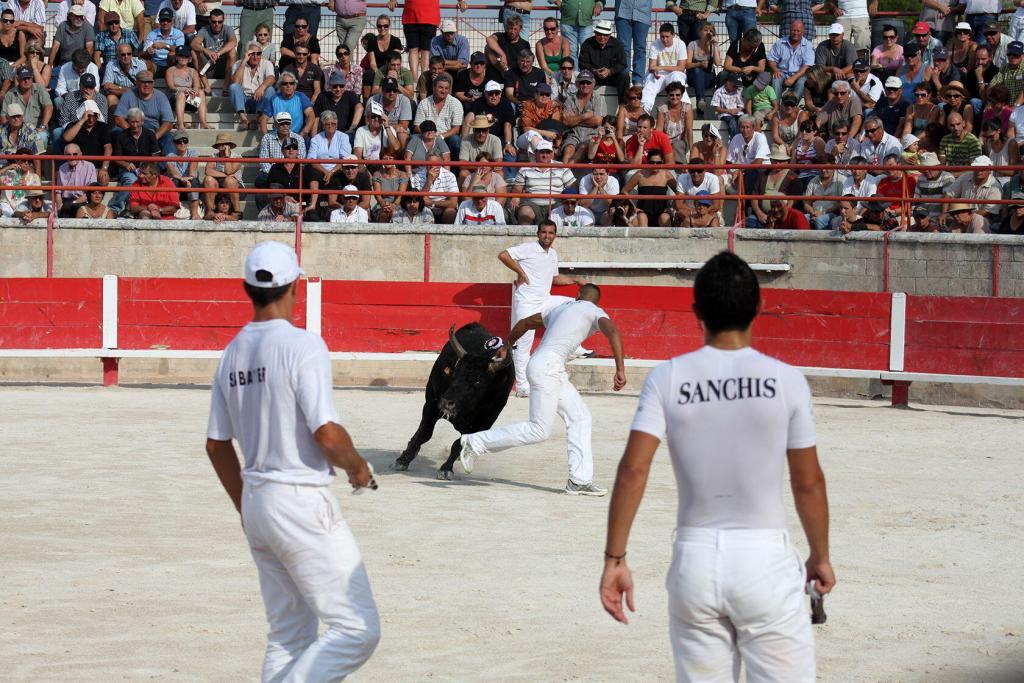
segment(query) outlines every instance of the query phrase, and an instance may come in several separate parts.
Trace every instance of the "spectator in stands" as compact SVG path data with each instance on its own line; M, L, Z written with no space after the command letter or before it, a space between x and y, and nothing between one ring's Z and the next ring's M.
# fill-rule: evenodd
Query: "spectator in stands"
M973 210L970 205L963 203L953 203L948 205L949 220L944 224L949 232L958 233L965 233L982 234L990 232L990 227L982 216Z
M576 184L576 180L571 170L563 167L520 167L511 185L510 192L543 195L560 194L562 190ZM553 202L551 197L537 197L528 199L510 198L508 205L517 223L521 225L534 225L538 222L547 218ZM543 139L535 147L536 161L541 164L552 164L554 153L552 143Z
M513 161L516 157L516 143L514 130L515 124L515 114L512 104L503 97L503 90L501 84L495 81L488 81L484 89L484 97L472 103L466 113L464 120L464 126L470 122L479 114L487 115L492 124L490 132L501 139L503 144L503 161ZM509 169L510 176L513 170Z
M399 195L390 193L407 191L409 184L409 175L395 163L397 157L395 151L386 147L381 154L381 160L385 162L376 168L372 175L372 183L377 203L372 214L375 221L380 222L390 223L398 206Z
M534 48L537 60L549 83L553 79L563 59L576 53L570 47L569 40L559 32L559 23L557 17L546 17L542 23L542 36L535 44Z
M403 195L400 201L400 208L395 212L391 222L397 224L434 224L434 214L430 209L424 206L424 202L422 197L413 195Z
M596 225L596 219L591 210L585 207L579 206L579 190L575 187L568 187L562 191L559 205L551 211L550 220L554 222L559 230L566 227L579 228L592 227Z
M441 22L440 29L441 35L432 38L430 44L430 55L442 57L444 61L443 68L454 78L459 71L468 67L470 62L470 46L467 38L457 33L455 21L446 19Z
M297 190L311 187L310 166L303 170L299 161L299 146L296 140L289 138L281 144L282 156L286 161L273 163L267 175L266 183L268 187L275 186L288 190ZM299 200L299 195L293 192L288 195ZM320 183L317 179L314 183Z
M15 27L14 11L6 7L0 14L0 58L12 64L22 59L22 37Z
M6 121L8 109L12 104L19 104L29 127L36 130L41 130L44 136L48 127L53 115L54 109L50 96L45 87L35 83L28 67L22 66L16 72L16 86L8 90L3 99L3 109L0 113L0 119Z
M133 53L142 47L137 34L131 27L123 28L120 14L115 11L105 12L105 28L97 33L95 40L94 51L92 55L94 63L100 66L117 61L118 48L123 45L130 47Z
M884 89L885 97L878 102L873 111L873 116L880 119L887 134L894 135L901 134L902 129L901 125L905 122L909 104L903 97L903 82L899 77L891 76L886 79Z
M191 49L186 45L176 48L175 57L175 63L165 71L165 81L169 92L173 94L175 101L174 109L177 126L180 130L185 127L184 119L185 111L198 112L200 126L205 129L213 128L207 121L207 108L206 93L203 87L200 75L192 65L192 56Z
M909 103L913 101L913 91L917 83L930 81L932 77L932 68L926 64L922 60L920 51L915 43L909 43L904 50L904 63L902 67L897 73L903 84L902 98Z
M139 41L146 33L144 17L144 7L141 0L100 0L97 16L97 28L99 32L111 32L111 24L114 18L110 15L116 14L121 31L131 31ZM139 49L141 44L135 44L134 49Z
M389 78L383 81L381 93L370 98L369 102L379 104L386 119L387 125L394 128L399 144L399 149L404 149L408 143L410 134L410 127L413 117L413 104L411 100L400 92L397 80ZM363 111L360 106L359 113Z
M944 196L947 189L955 180L954 176L947 171L938 169L940 163L938 157L933 153L927 152L922 155L920 162L922 173L916 184L914 195L915 198L927 199ZM924 207L928 216L939 225L943 213L942 206L938 203L921 203L914 204L915 210L919 207Z
M533 66L534 55L530 50L525 50L518 53L516 64L504 73L505 97L512 103L517 105L532 98L537 86L546 82L546 78L542 70Z
M270 40L271 29L274 25L274 7L276 3L272 0L238 0L241 7L239 18L238 31L239 47L246 46L255 38L262 45L270 49L273 54L264 54L263 58L275 65L277 61L276 46ZM259 37L262 32L265 37Z
M817 199L815 197L831 197L842 196L851 189L852 183L848 179L844 179L831 168L823 168L808 184L804 194L807 198L804 202L804 206L811 228L819 230L829 230L836 229L842 219L839 201L835 200Z
M158 156L162 153L154 132L144 125L146 117L144 111L138 108L131 108L125 114L125 128L113 137L113 156L118 157L135 157ZM120 161L115 168L117 175L117 185L124 187L134 184L138 178L139 165L129 161ZM125 210L128 199L128 191L118 191L110 203L111 208L118 216Z
M874 47L871 53L871 65L881 67L888 76L893 76L904 64L903 47L898 40L898 33L895 26L887 24L882 32L883 44Z
M650 30L651 20L655 16L651 0L618 0L615 4L615 16L616 34L622 42L627 59L627 63L632 65L632 76L631 81L633 85L641 85L646 74L647 60L647 37ZM630 52L633 56L630 62Z
M206 219L216 222L235 221L241 219L241 213L235 212L231 204L230 197L225 193L218 193L213 202L213 211L206 211Z
M105 121L108 116L108 107L106 98L98 94L96 86L97 82L95 77L90 72L82 75L78 83L78 89L68 93L63 99L58 113L57 126L53 132L52 138L57 154L64 147L63 134L65 128L81 118L84 111L83 106L86 101L92 101L99 112L101 121Z
M945 125L951 112L957 112L964 120L969 131L974 129L975 109L970 100L970 95L959 81L952 81L945 87L941 93L943 100L939 105L943 113L939 120ZM978 105L980 110L983 103L979 100Z
M767 62L773 76L774 87L780 100L785 90L792 91L799 99L803 95L808 67L815 65L814 51L809 40L804 37L805 25L803 21L797 20L790 23L788 40L778 40L769 52Z
M957 67L953 66L949 59L948 52L945 48L940 46L932 54L932 64L931 77L928 83L937 92L950 82L961 78L961 72Z
M575 96L568 98L562 108L562 123L567 130L562 151L562 162L569 162L577 156L582 157L585 150L607 113L604 99L594 95L595 77L590 71L582 71L577 78L578 91Z
M15 154L18 149L29 149L33 155L43 154L46 149L45 139L47 135L44 129L41 133L24 125L24 110L18 102L14 102L6 106L6 123L0 127L0 154ZM36 173L41 174L40 163L37 159L34 163Z
M365 36L368 40L368 46L366 52L368 59L364 71L369 77L369 84L364 79L364 84L372 86L375 72L387 66L389 53L401 54L404 48L401 40L390 33L391 21L389 16L385 14L377 17L376 22L377 36ZM408 77L411 84L415 83L411 70ZM418 58L416 64L418 76L420 70ZM409 97L415 97L411 93ZM413 66L412 61L409 66Z
M295 56L294 60L289 66L282 69L281 74L292 74L297 79L297 92L305 95L312 102L320 96L323 80L323 73L319 66L309 61L310 55L308 47L299 44L294 51Z
M865 134L859 144L859 154L864 157L868 165L875 166L881 165L886 156L895 155L901 158L903 149L900 140L886 132L881 119L877 116L872 116L865 121L863 129Z
M989 84L989 88L999 85L1005 86L1009 91L1011 101L1016 104L1020 103L1022 93L1024 93L1024 53L1024 44L1019 41L1012 41L1006 48L1007 63L992 80Z
M259 148L259 158L264 159L277 159L285 157L282 153L284 144L289 140L293 140L296 144L298 149L298 155L301 159L306 157L306 146L303 137L292 130L292 117L287 111L281 111L275 117L275 131L263 135ZM255 183L256 188L265 188L269 186L268 176L272 166L272 162L263 162L260 166ZM262 207L262 202L266 200L267 194L257 194L257 203Z
M103 161L96 161L92 162L96 168L98 181L105 186L109 181L110 157L113 151L111 138L108 126L104 120L95 101L87 99L76 113L77 117L63 130L62 140L66 148L67 143L74 143L82 152L86 156L94 156L105 157Z
M444 58L437 56L431 56L428 63L428 70L421 73L416 83L415 92L415 96L418 101L423 99L433 92L433 85L436 77L445 72L444 65ZM379 91L379 85L378 88L375 92Z
M523 103L520 109L520 115L519 127L522 132L517 142L519 148L529 153L541 139L553 141L563 133L565 128L562 122L562 106L551 98L550 86L545 85L536 87L533 100Z
M687 54L684 42L676 37L674 27L669 23L663 23L659 30L659 40L655 41L650 48L649 71L645 79L643 87L643 105L646 111L653 111L656 97L670 83L675 82L686 85Z
M317 120L314 131L319 132L320 128L319 121L322 114L327 111L333 112L337 117L339 130L343 131L352 140L359 122L362 118L363 108L358 96L352 91L345 89L345 76L340 72L334 72L328 80L328 86L316 99L313 103L313 107Z
M610 200L603 198L584 198L589 195L618 195L620 191L620 185L618 179L613 175L604 167L594 168L592 172L581 179L579 186L581 197L580 206L589 209L594 216L597 224L604 226L609 225L611 218L609 214Z
M498 204L505 206L507 199L498 195L506 192L507 185L500 170L492 166L482 165L473 169L471 173L464 178L461 185L462 191L469 191L471 186L479 185L485 187L488 193ZM475 156L475 161L483 163L493 162L497 160L484 151Z
M453 92L455 96L467 110L474 102L482 100L484 96L484 89L488 80L501 80L501 75L490 68L487 63L486 57L483 52L474 52L470 58L470 65L468 69L463 69L454 77Z
M0 199L0 214L4 217L12 217L16 208L25 200L26 190L14 188L21 186L38 186L42 183L39 175L35 172L31 157L32 151L26 148L16 149L16 154L24 158L10 160L0 171L0 188L2 188L2 199Z
M107 101L108 110L116 109L121 96L133 88L139 74L148 69L144 61L134 56L131 46L127 45L118 45L115 61L107 61L102 83L102 89Z
M743 90L744 112L754 116L758 121L758 129L762 130L769 127L772 120L777 118L779 107L774 87L768 87L771 82L771 74L764 72L757 77L754 83Z
M944 196L948 198L955 198L972 201L975 213L984 218L987 224L995 226L991 231L998 231L1000 208L998 204L975 203L1002 199L1001 187L990 168L993 164L992 160L986 156L980 155L970 163L974 171L961 173L945 190ZM940 222L945 222L944 217L940 211ZM942 208L949 207L945 203Z
M272 98L263 97L264 104L259 119L259 125L261 132L265 134L268 128L268 121L273 117L276 121L278 113L288 113L290 121L294 130L304 137L308 137L312 130L313 125L316 118L312 107L312 103L306 95L297 91L297 80L294 74L284 71L277 81L278 90Z
M358 188L352 185L348 185L343 188L343 195L341 207L334 210L330 215L330 222L343 224L348 223L369 223L369 216L367 211L359 205L360 196L357 193Z
M194 4L189 0L163 0L159 8L158 13L165 9L170 9L173 14L172 25L184 35L186 44L191 43L195 36L197 19L196 8Z
M833 23L829 29L829 37L817 45L814 57L814 64L822 67L835 79L847 79L852 75L853 64L857 59L856 49L853 43L845 38L845 30L843 25L839 23Z
M1000 70L992 63L990 50L986 44L978 48L975 53L975 63L973 69L969 69L961 79L965 90L973 95L972 103L980 107L987 93L988 88Z
M194 160L199 156L196 150L189 148L189 139L188 132L184 130L177 130L171 135L175 145L174 157L182 158L182 161L168 161L166 166L167 174L176 187L197 190L203 187L198 171L198 161ZM192 191L187 194L191 220L200 220L200 200L198 191ZM212 209L212 195L207 195L207 206Z
M167 97L164 93L154 89L154 79L152 73L144 71L138 74L136 88L127 92L122 96L114 113L114 124L121 129L126 128L126 114L130 109L138 108L145 113L145 127L153 131L166 155L173 151L173 142L169 135L174 123L174 115Z
M415 84L411 71L402 66L402 56L396 52L390 52L385 55L385 60L381 67L373 74L373 94L379 94L382 90L383 82L387 79L392 79L398 84L399 92L414 101L416 97ZM443 69L438 69L439 74Z
M723 201L724 189L718 176L712 171L696 167L707 163L704 159L695 156L690 159L689 163L694 166L687 171L680 172L677 181L678 194L683 196L692 197L699 195L708 197L714 212L721 212ZM675 212L677 216L687 217L692 213L695 207L693 200L684 200L680 199L675 202Z
M838 121L845 121L849 127L851 138L859 135L863 119L863 108L858 98L852 94L852 89L849 82L845 80L837 80L831 85L832 97L817 114L816 120L819 130L829 130Z
M625 102L630 83L629 68L623 43L612 35L612 22L605 20L600 20L595 23L593 36L583 41L579 54L580 71L589 71L595 78L595 85L608 86L614 88L620 103ZM567 101L571 95L567 94L563 101ZM565 72L571 75L571 69Z
M489 196L486 186L475 184L468 190L477 194L473 197L463 200L460 204L454 221L455 225L469 225L473 226L486 225L505 225L504 209L501 204Z
M668 137L672 145L676 162L684 162L689 156L690 145L693 135L693 111L689 102L684 102L685 89L681 84L672 83L666 89L667 102L657 106L657 112L655 130L665 133Z
M89 162L84 162L79 159L82 155L81 150L75 144L68 144L63 153L71 157L58 166L56 184L59 188L81 187L95 183L97 179L95 166ZM86 190L62 189L57 195L58 211L58 216L67 218L76 217L79 208L87 203Z
M479 154L485 153L492 159L500 159L502 155L502 141L490 132L491 124L485 115L477 115L471 125L472 133L462 139L459 158L466 161L477 159ZM458 169L458 179L461 183L466 177L474 172L476 168L463 166Z
M366 125L360 127L356 132L353 144L353 150L357 158L374 160L380 158L381 152L385 149L389 149L397 153L401 148L396 129L389 125L385 125L385 113L380 104L370 102L369 113L366 118Z
M492 34L486 40L486 54L491 65L498 71L503 73L512 67L515 59L523 50L530 51L530 44L521 37L523 26L522 19L515 15L505 22L505 31Z
M999 23L995 20L986 24L983 29L984 40L980 42L979 47L985 44L989 48L993 64L997 67L1001 69L1007 65L1007 52L1008 46L1012 41L1008 36L1002 33Z
M311 139L308 155L309 159L324 160L341 160L351 155L353 151L347 135L339 131L337 116L331 111L325 111L320 118L320 126L322 131ZM313 189L340 189L343 185L339 181L341 165L318 162L306 167L307 174Z
M947 127L948 133L941 139L939 157L943 164L949 166L969 166L982 152L980 142L976 136L969 131L963 118L958 113L951 113L947 118ZM965 171L953 171L954 175L960 176Z
M638 210L642 215L640 219L641 224L647 226L671 226L675 218L672 203L665 198L670 192L679 193L675 173L661 167L665 158L661 150L652 148L648 153L646 162L652 166L633 173L627 181L622 190L623 194L631 194L635 189L637 195L645 198L636 200Z
M809 230L810 226L804 214L791 206L791 202L781 199L773 199L768 201L769 207L762 225L747 227L757 227L767 229L794 229Z
M636 134L627 140L624 150L629 163L636 165L648 163L650 153L656 150L667 165L676 163L673 147L671 141L666 134L655 129L655 119L647 114L641 116L638 122Z
M336 50L336 63L324 69L324 78L328 83L336 74L340 75L344 91L353 93L358 98L362 98L363 88L363 70L360 66L352 64L351 50L344 45L339 45Z
M739 90L742 80L737 76L731 75L724 78L724 84L714 93L711 103L719 120L725 123L730 139L738 133L738 118L744 114L745 108L743 93ZM756 117L759 122L762 117Z
M294 221L300 212L300 208L297 202L286 195L281 191L265 194L269 202L258 212L257 221L262 222L287 222ZM282 188L277 187L272 189L280 190Z
M343 161L341 176L339 180L340 186L353 185L363 192L360 196L359 202L361 206L369 212L371 205L371 192L373 189L373 182L370 173L366 171L364 166L358 164L358 159L353 155L349 155ZM337 206L332 195L331 200L333 206Z
M86 203L79 206L74 217L81 219L112 219L116 217L112 211L103 203L106 192L100 183L92 183L89 190L85 193L86 197Z
M456 158L461 144L460 128L463 122L464 113L461 103L450 95L452 80L446 73L437 77L434 88L434 94L430 97L421 101L417 107L414 123L417 129L424 121L429 120L433 121L438 131L448 144L452 158Z
M575 81L577 74L575 68L576 64L574 59L566 56L563 60L551 83L553 97L557 102L561 104L568 98L575 95L578 89Z
M692 201L692 207L691 211L688 215L684 216L677 215L675 224L681 227L722 227L722 221L720 215L714 209L714 201L703 191L699 191Z
M850 125L845 119L837 119L824 131L831 131L831 137L827 140L824 150L827 163L848 165L853 157L860 155L860 144L850 136ZM843 178L850 178L849 171L841 170L837 173Z
M615 121L612 117L606 116L596 134L591 136L583 159L588 163L605 165L623 163L627 160L620 139L616 136Z
M20 32L24 33L27 40L32 39L37 41L41 44L45 42L46 13L44 0L8 0L5 6L14 13L15 22L14 26Z
M444 161L440 155L430 154L426 159L434 165L417 167L412 173L410 184L412 189L422 191L424 195L424 205L432 211L435 223L450 224L454 221L457 209L457 199L450 194L459 192L458 183L455 176L446 168L442 165Z
M767 140L763 133L755 131L755 121L753 117L744 115L739 119L739 133L731 139L727 149L726 160L731 164L765 164L769 163L770 152ZM763 171L755 169L742 170L736 169L730 178L732 189L739 188L739 179L742 173L744 181L743 188L751 188L758 187L763 176Z
M264 107L271 104L276 96L274 85L276 81L275 71L272 63L264 59L257 43L251 41L247 47L244 61L236 62L229 91L233 106L239 117L240 130L252 129L257 121L249 119L249 114L255 114L263 111Z
M145 162L139 167L138 178L132 185L133 189L129 195L129 211L132 217L139 219L154 219L171 220L175 218L176 212L180 209L179 196L174 184L171 179L161 174L160 165L154 162Z
M93 53L95 41L95 32L92 25L86 23L84 6L75 4L69 11L67 20L57 26L51 45L48 62L54 69L70 61L75 53L80 50L85 50L87 59L91 59Z
M150 31L143 42L143 54L151 61L155 68L155 76L162 76L168 65L172 53L177 47L185 44L185 36L183 32L173 26L174 10L164 6L158 13L158 27Z
M870 115L877 102L881 101L884 91L882 81L870 71L870 67L865 60L856 60L853 66L853 78L848 81L854 94L859 98L865 115Z
M308 19L302 18L296 21L294 25L294 33L285 33L280 49L279 69L283 70L295 62L295 50L300 46L306 46L310 53L309 58L312 63L319 65L321 51L319 41L311 30L311 23ZM319 16L319 9L317 8L317 16Z
M723 67L724 72L741 75L746 86L752 84L757 75L765 71L767 64L767 57L761 34L755 27L746 31L739 40L733 40L727 50Z
M197 71L201 73L206 80L204 86L208 94L211 92L209 81L210 77L224 79L221 95L228 96L230 82L228 76L233 73L237 50L238 41L233 28L227 25L223 10L216 8L209 12L209 25L200 29L191 43L193 55L193 64Z
M26 192L25 198L15 209L13 213L13 217L21 219L23 223L27 224L37 219L43 219L49 217L52 211L52 206L50 200L46 199L44 191L40 189L31 189Z
M203 185L207 190L226 189L244 189L242 178L242 164L236 160L233 151L237 145L232 139L230 133L218 133L214 145L216 161L207 162L204 169L204 178ZM237 212L241 212L240 197L238 192L230 193L233 209ZM206 196L210 197L212 193L208 192Z
M1006 198L1017 200L1017 203L1012 205L1004 205L1006 212L1006 217L1001 221L999 230L1000 234L1020 235L1024 235L1024 192L1015 192L1012 196Z
M79 50L74 53L71 61L67 62L58 69L54 91L53 103L56 109L60 111L63 99L71 92L78 90L80 78L87 74L92 76L95 83L99 83L99 70L91 60L88 53L84 50Z
M1020 161L1019 143L1012 137L1007 138L997 119L989 119L982 125L982 133L983 153L993 160L993 166L1005 166L1018 165ZM995 178L1004 187L1018 171L995 171Z
M696 99L696 107L699 115L703 117L703 111L707 90L712 88L717 78L715 68L721 66L721 62L716 41L714 26L710 23L705 23L701 29L699 39L691 41L687 48L688 59L687 64L687 81L693 86Z
M641 103L642 97L642 88L638 86L632 86L627 89L623 103L618 106L615 118L615 133L618 140L623 141L635 133L639 117L646 113ZM677 87L682 87L677 84L671 84Z

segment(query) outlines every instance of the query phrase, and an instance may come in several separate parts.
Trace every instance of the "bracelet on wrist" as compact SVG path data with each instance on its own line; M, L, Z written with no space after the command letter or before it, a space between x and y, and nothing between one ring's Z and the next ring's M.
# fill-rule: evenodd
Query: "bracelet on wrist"
M623 560L626 556L627 553L625 551L620 555L614 555L609 553L605 551L603 556L607 559L613 559L619 561Z

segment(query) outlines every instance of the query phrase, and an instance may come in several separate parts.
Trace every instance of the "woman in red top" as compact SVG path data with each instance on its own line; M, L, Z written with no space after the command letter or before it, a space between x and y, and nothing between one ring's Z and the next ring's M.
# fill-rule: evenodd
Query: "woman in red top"
M606 116L603 121L597 135L592 136L587 149L587 157L590 163L594 163L602 165L624 163L625 159L625 154L616 135L615 127L616 123L614 117Z

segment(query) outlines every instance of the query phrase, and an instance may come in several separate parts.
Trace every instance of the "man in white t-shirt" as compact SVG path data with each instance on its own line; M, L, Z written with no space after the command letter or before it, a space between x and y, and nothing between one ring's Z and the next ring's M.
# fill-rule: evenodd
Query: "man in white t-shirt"
M506 224L503 207L487 194L488 188L483 185L473 185L470 191L479 194L461 202L455 220L455 225L470 225L474 226L487 225L502 225Z
M712 212L720 213L722 206L722 184L715 173L694 167L680 172L677 179L678 195L694 196L700 194L710 196ZM683 215L688 216L693 212L693 200L676 200L676 211ZM702 165L707 162L700 157L692 156L689 163L694 166Z
M549 219L539 222L537 240L510 247L499 254L498 260L516 274L511 305L511 318L513 326L523 319L537 313L541 313L572 300L568 297L550 295L552 285L585 285L587 280L579 277L558 274L558 256L552 245L556 237L557 225ZM527 330L513 351L513 355L517 386L516 396L522 398L529 396L530 388L526 372L534 337L534 330Z
M751 325L761 307L758 280L748 265L735 255L724 251L707 262L695 278L693 309L704 330L705 347L660 364L652 370L642 390L611 501L600 595L605 611L627 624L622 602L633 611L633 580L625 559L627 541L657 447L666 434L678 490L678 509L672 562L666 583L669 594L670 635L678 680L738 680L740 660L746 667L748 680L814 683L815 659L809 612L805 602L805 581L814 580L817 592L828 593L835 584L828 545L828 506L824 478L818 462L810 389L798 370L753 349ZM787 462L794 501L811 551L804 566L789 543L782 492Z
M608 338L615 360L616 369L612 388L619 392L626 384L623 350L619 331L608 315L596 305L600 298L600 289L591 283L581 286L576 300L564 303L544 313L536 313L517 322L508 338L514 350L526 333L544 327L544 337L528 364L527 373L531 383L529 417L527 421L462 436L460 462L467 473L472 473L477 456L519 446L542 442L549 438L556 413L564 420L567 432L569 473L565 491L569 495L604 496L608 490L594 483L591 435L592 422L590 413L575 387L570 382L565 366L575 349L598 329Z
M579 184L580 195L618 195L620 191L619 181L613 176L609 174L607 168L594 168L592 172L582 178ZM598 225L610 225L610 219L608 213L610 206L610 200L597 198L591 200L581 196L580 206L587 208L593 213Z
M563 190L560 204L551 213L550 217L559 230L565 227L582 228L594 226L596 222L594 214L588 209L578 206L579 191L574 186Z
M359 549L330 488L337 467L344 469L353 488L376 487L371 469L355 449L333 403L331 366L326 346L320 336L291 325L301 271L294 250L276 241L256 245L244 263L244 287L254 307L254 320L243 328L225 350L214 377L206 449L215 472L238 512L257 568L270 629L261 680L341 680L367 662L380 638L379 618ZM232 439L237 440L244 462L241 468ZM318 637L319 621L327 627Z
M770 164L770 149L765 134L755 131L755 117L747 114L739 118L739 133L732 138L728 145L726 157L729 164ZM758 187L760 175L764 171L736 169L732 172L730 193L739 189L739 178L742 173L744 179L744 190L748 191L752 188Z
M657 95L671 83L681 83L685 88L686 80L687 50L683 40L676 36L673 24L666 22L659 27L659 39L652 44L649 55L649 70L644 82L641 102L646 112L652 112Z

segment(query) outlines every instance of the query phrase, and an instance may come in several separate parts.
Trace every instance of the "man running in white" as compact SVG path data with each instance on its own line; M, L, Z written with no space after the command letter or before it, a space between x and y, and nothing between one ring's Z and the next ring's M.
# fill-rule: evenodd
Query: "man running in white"
M605 565L600 587L602 606L616 619L627 624L621 600L633 611L633 580L625 560L627 540L659 441L666 434L678 488L678 520L668 578L670 633L678 681L738 682L742 660L748 682L786 681L790 683L815 682L815 657L804 581L812 579L822 594L830 591L836 582L829 558L826 483L817 458L811 396L806 380L796 369L751 348L751 325L760 308L759 286L750 266L731 253L721 253L707 262L695 278L694 311L705 332L705 347L655 366L644 385L623 458L619 466L609 512ZM804 564L789 544L782 494L784 472L787 461L795 504L811 551Z
M593 462L591 436L591 415L578 392L569 380L565 364L579 344L599 329L608 339L617 365L612 387L617 392L627 384L620 333L614 323L597 304L601 295L597 285L585 284L580 289L576 300L565 303L545 313L536 313L517 322L510 333L509 342L515 348L527 331L545 327L545 333L526 370L531 386L528 421L462 436L460 460L467 474L472 472L476 456L518 446L542 442L549 438L556 413L564 420L567 431L569 476L565 492L573 495L604 496L608 490L593 483Z
M521 320L536 313L543 313L572 300L568 297L550 295L552 285L587 284L583 278L558 274L558 256L552 245L556 237L557 227L553 221L545 220L538 225L537 240L510 247L497 256L502 264L516 273L512 300L511 317L513 326ZM521 398L530 396L530 386L526 371L535 334L532 328L527 330L512 352L516 378L516 396ZM590 353L583 349L578 349L576 355Z
M262 672L262 681L339 681L366 663L379 641L379 617L357 544L329 487L336 467L344 469L353 488L376 486L367 463L358 455L333 403L331 366L326 346L319 336L291 325L300 270L294 250L279 242L264 242L253 249L245 262L245 289L254 306L254 320L243 328L226 349L214 378L206 450L218 477L238 511L256 564L270 630ZM244 459L242 469L231 439L237 439ZM327 627L318 637L319 620Z

